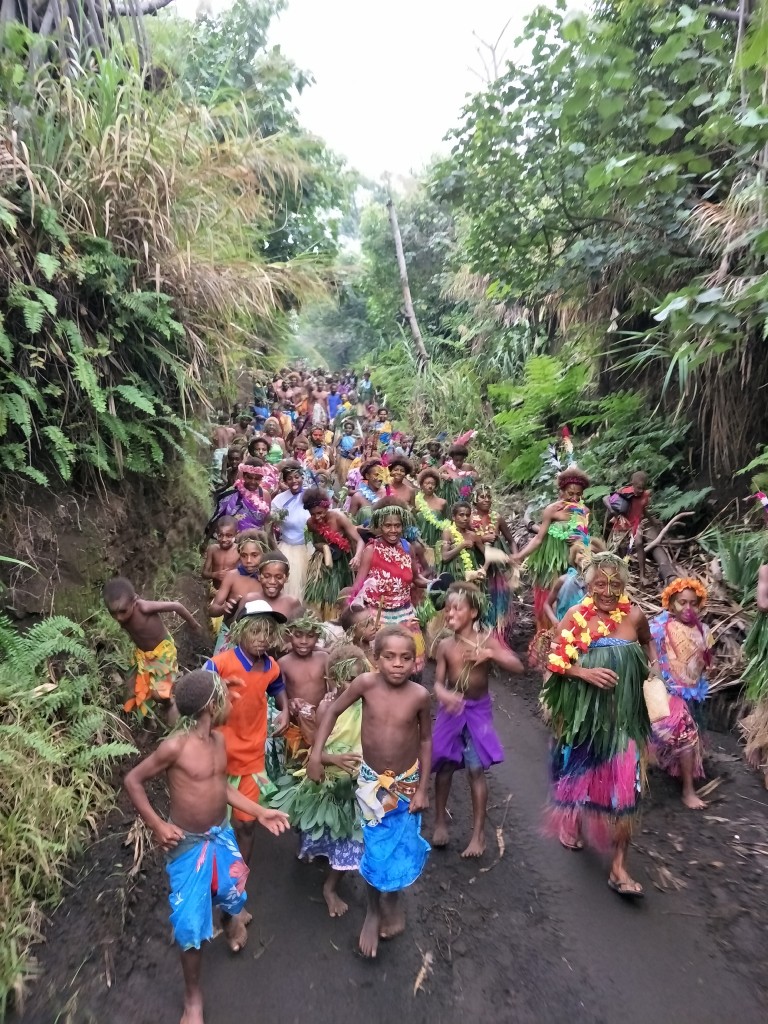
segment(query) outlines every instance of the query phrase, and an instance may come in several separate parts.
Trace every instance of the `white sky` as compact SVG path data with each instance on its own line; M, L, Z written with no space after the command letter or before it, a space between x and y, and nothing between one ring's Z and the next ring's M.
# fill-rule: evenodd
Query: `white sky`
M495 42L506 23L510 22L498 50L500 58L509 57L526 15L538 5L552 0L306 0L289 0L289 7L273 25L271 38L298 66L312 72L317 83L305 91L299 102L300 117L308 131L320 136L353 167L377 181L385 171L402 176L421 169L433 155L447 151L443 136L457 124L466 94L479 90L482 81L470 69L483 73L474 31L486 42ZM192 18L201 0L178 0L173 6L178 13ZM202 0L210 9L222 9L228 0Z
M448 150L441 138L458 123L465 95L481 88L481 81L472 70L483 72L473 31L487 42L495 42L506 23L510 22L497 53L508 57L526 16L541 0L337 0L289 0L289 6L273 27L272 38L292 60L313 73L317 84L306 90L299 103L301 119L308 130L321 136L356 169L377 180L385 172L406 175L423 167L435 153Z

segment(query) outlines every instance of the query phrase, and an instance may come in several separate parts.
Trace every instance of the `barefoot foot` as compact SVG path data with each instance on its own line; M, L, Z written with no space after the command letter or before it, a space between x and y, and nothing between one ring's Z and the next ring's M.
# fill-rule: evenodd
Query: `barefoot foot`
M477 836L473 835L470 842L461 855L462 858L479 858L485 853L486 847L486 842L484 836Z
M245 946L247 942L247 925L252 918L246 911L241 911L238 915L229 918L224 924L224 931L230 950L234 953L239 953Z
M180 1024L204 1024L202 994L198 997L192 997L185 1000L184 1010L181 1019Z
M332 891L326 891L324 888L323 895L327 905L330 917L334 918L343 916L348 911L348 904L340 898L336 892Z
M359 938L359 949L362 956L369 958L376 958L379 938L380 915L369 908Z
M449 838L448 830L446 825L442 824L443 825L436 825L434 829L431 844L433 848L443 848L447 846Z
M707 803L699 797L693 792L682 794L682 802L687 808L696 810L707 808Z
M404 932L406 923L405 909L399 893L382 895L381 904L382 908L381 921L379 929L379 936L383 939L390 939Z

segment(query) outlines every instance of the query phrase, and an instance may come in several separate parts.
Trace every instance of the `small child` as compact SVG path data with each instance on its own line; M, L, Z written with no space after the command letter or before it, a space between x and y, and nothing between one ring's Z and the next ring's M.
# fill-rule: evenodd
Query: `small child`
M388 626L377 634L373 648L378 669L358 676L330 705L318 723L314 745L307 764L307 776L319 783L323 778L322 756L326 744L340 716L358 700L362 701L362 761L358 778L357 800L363 816L363 853L359 870L368 887L368 909L359 940L360 952L367 957L376 957L380 938L390 938L405 931L405 915L399 892L419 879L431 847L421 835L421 812L428 807L429 766L431 762L430 698L427 689L411 680L416 654L413 636L400 626Z
M317 709L327 692L326 677L328 654L316 648L324 626L310 613L306 613L299 618L293 620L288 627L290 651L278 661L286 689L291 723L284 736L290 758L297 758L300 750L307 750L313 744Z
M352 587L346 587L340 590L336 604L336 618L323 622L324 634L318 644L319 647L327 649L335 643L342 642L345 638L345 630L341 622L341 617L344 613L352 596Z
M221 516L216 524L216 543L208 546L202 572L202 577L212 581L214 593L218 590L227 572L235 568L239 561L239 554L235 544L235 540L237 533L237 520L231 516Z
M446 847L448 840L446 808L454 770L466 767L470 787L473 811L473 830L471 840L461 856L465 858L482 856L486 847L484 831L487 809L488 789L484 772L504 759L504 751L493 726L491 700L489 690L489 661L509 672L522 672L524 667L516 655L489 631L476 629L483 605L483 594L474 584L455 582L448 588L446 600L446 623L454 635L439 642L436 655L435 694L439 702L434 728L434 751L432 770L436 772L434 847Z
M350 635L353 643L361 648L369 661L373 664L374 658L372 645L378 630L375 614L368 607L348 606L342 613L339 620L344 632Z
M571 607L580 603L587 594L587 585L583 574L593 554L606 550L606 544L599 538L592 538L587 546L580 540L574 541L569 547L569 570L556 580L545 602L544 611L552 623L553 627L557 627Z
M214 727L225 722L232 706L225 684L217 674L198 669L181 677L173 690L180 717L188 725L161 742L157 749L125 775L124 787L136 810L154 834L155 840L167 853L166 864L171 890L171 920L175 940L180 946L185 989L183 1021L203 1022L203 1000L200 982L202 944L214 937L212 906L222 907L225 934L231 949L238 953L247 941L246 927L251 918L244 909L246 900L245 887L248 872L227 819L227 804L247 813L275 836L288 829L288 819L281 811L265 809L242 795L227 782L224 738ZM165 821L153 810L145 790L146 782L166 771L170 798L170 820Z
M108 580L103 589L103 600L110 614L128 634L136 647L134 654L133 695L122 706L126 712L136 709L145 716L150 709L150 701L158 703L166 713L171 712L173 683L178 672L178 660L175 642L169 634L161 617L165 613L176 613L199 632L202 628L193 615L180 602L150 601L138 597L132 583L122 576Z
M258 574L259 590L253 595L246 595L242 603L253 598L262 596L275 612L282 614L289 622L303 613L303 607L297 598L284 593L290 570L290 566L287 557L280 551L271 549L263 552L258 561Z
M454 503L451 509L451 523L443 529L441 548L441 557L444 569L452 575L454 579L463 581L478 578L483 578L484 574L479 567L479 556L484 550L484 545L476 532L470 529L472 507L468 501L461 500Z
M323 885L323 895L331 917L341 917L349 907L338 893L338 886L344 873L358 870L363 850L354 784L362 756L361 734L362 702L358 700L339 716L322 752L322 765L329 769L323 782L318 785L301 771L287 777L276 797L271 797L269 803L287 812L292 824L300 833L299 859L310 862L319 857L326 857L330 870ZM335 644L329 655L327 671L328 692L317 708L318 722L326 715L332 703L356 677L370 670L370 665L360 649L348 643Z

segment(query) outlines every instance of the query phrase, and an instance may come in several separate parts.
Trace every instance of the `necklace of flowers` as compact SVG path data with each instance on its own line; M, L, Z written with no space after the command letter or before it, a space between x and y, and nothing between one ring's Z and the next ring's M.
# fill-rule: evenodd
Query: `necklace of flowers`
M415 504L418 514L428 523L433 526L442 530L451 525L449 521L440 518L437 513L432 510L428 504L422 492L417 492L415 496Z
M463 549L458 556L465 573L475 572L475 564L468 549ZM466 540L461 532L454 523L450 522L446 524L454 541L454 547Z
M575 536L582 540L585 544L589 544L590 537L588 525L589 517L589 510L586 506L579 503L568 503L568 509L571 513L568 521L564 523L559 521L551 522L548 532L554 538L562 540L569 540Z
M358 490L372 505L383 496L388 496L389 492L388 488L385 486L378 492L374 491L367 482L361 482L358 486Z
M327 523L320 523L314 522L311 527L311 531L318 536L328 544L336 547L343 552L347 553L351 553L351 546L349 540L341 533L332 529Z
M588 596L573 611L574 628L561 630L560 637L552 641L547 667L553 672L565 674L577 659L580 653L586 651L597 639L610 636L630 612L631 604L627 594L622 594L618 601L616 609L610 613L608 623L599 617L592 598ZM597 622L591 628L590 621L596 618Z
M247 490L242 479L235 480L234 486L240 494L242 499L246 502L253 508L259 511L269 514L270 510L270 506L257 491L251 491Z

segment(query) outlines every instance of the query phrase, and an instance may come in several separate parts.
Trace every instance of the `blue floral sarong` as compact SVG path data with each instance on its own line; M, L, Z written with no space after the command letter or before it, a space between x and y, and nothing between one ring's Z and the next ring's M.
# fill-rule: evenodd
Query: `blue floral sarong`
M390 772L380 775L363 761L358 778L357 800L362 814L363 854L359 869L364 881L381 892L396 892L409 886L418 879L424 868L431 847L421 834L421 814L409 812L410 800L421 777L418 764L397 776Z
M248 870L239 851L233 830L225 820L220 826L215 826L205 833L185 833L184 839L167 855L166 866L171 888L169 899L172 911L170 917L175 940L182 949L200 948L203 942L213 938L212 907L216 905L231 916L236 916L246 903L245 887Z

